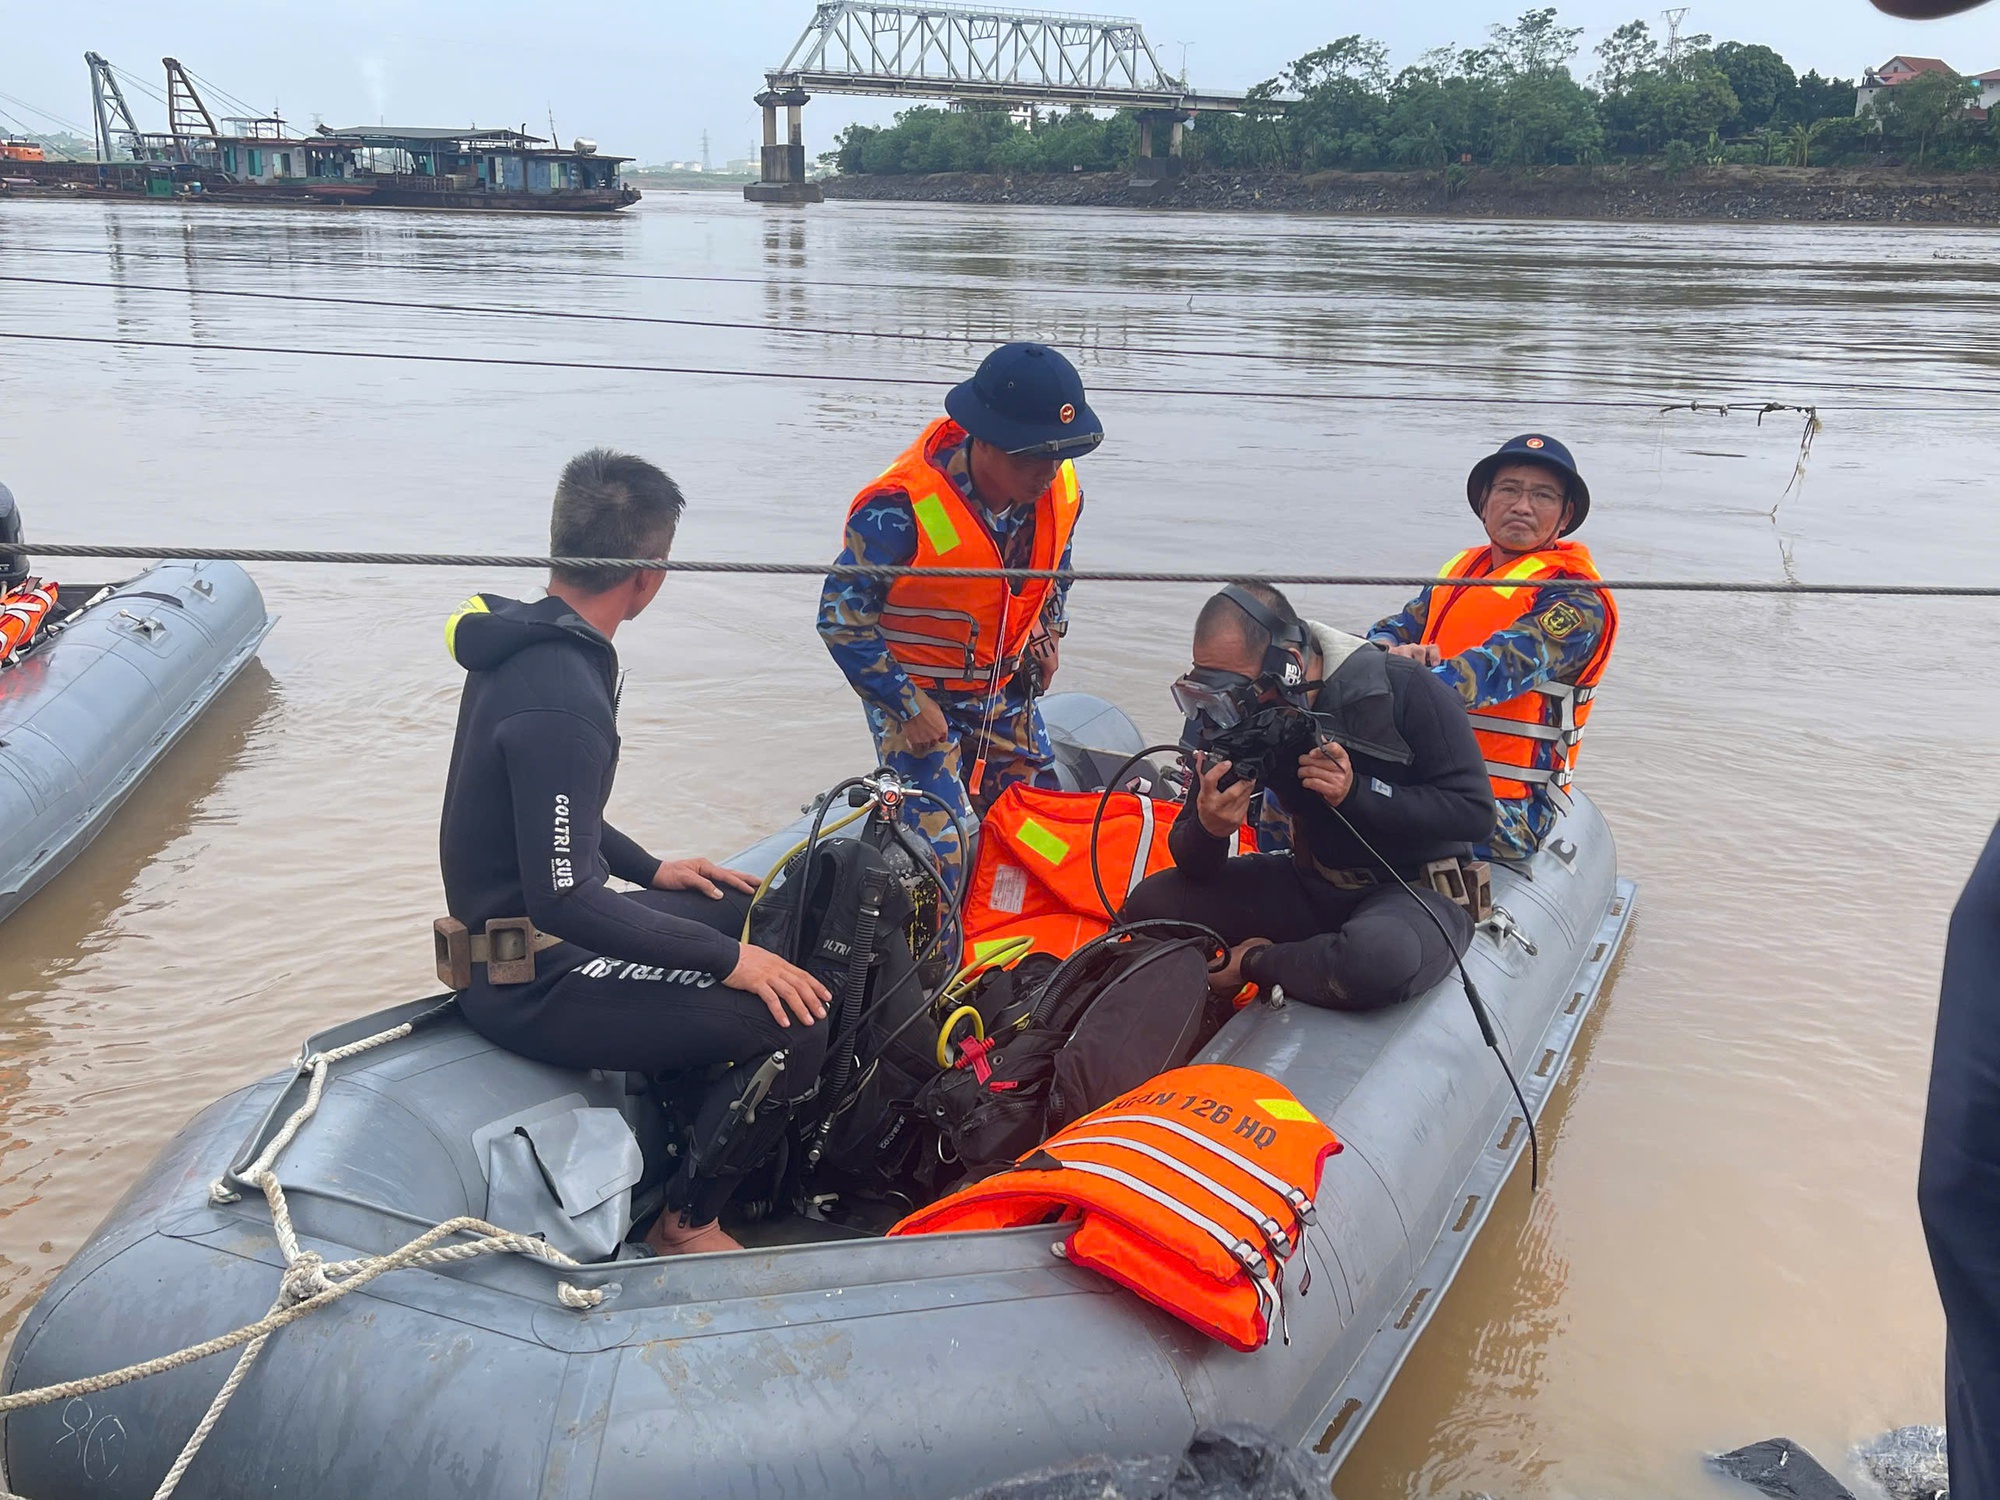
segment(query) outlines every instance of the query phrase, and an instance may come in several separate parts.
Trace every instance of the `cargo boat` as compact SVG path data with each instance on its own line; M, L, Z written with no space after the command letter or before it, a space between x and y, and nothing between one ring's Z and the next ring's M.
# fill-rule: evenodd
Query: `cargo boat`
M619 179L629 158L600 154L594 141L579 137L567 147L517 128L355 126L296 132L280 114L216 117L179 61L165 58L170 128L163 134L138 129L109 62L88 52L98 130L97 160L82 163L9 156L0 180L0 196L68 196L296 207L352 206L546 213L610 213L639 201L640 191Z

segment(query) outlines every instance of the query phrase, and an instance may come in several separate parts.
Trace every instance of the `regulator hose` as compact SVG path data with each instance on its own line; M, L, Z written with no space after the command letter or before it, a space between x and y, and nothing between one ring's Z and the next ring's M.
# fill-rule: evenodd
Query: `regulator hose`
M1092 821L1089 842L1089 858L1094 887L1109 920L1116 926L1124 902L1115 909L1109 899L1101 873L1098 844L1101 821L1111 796L1120 789L1127 772L1135 765L1155 754L1179 754L1180 745L1149 746L1129 757L1102 789Z
M836 1027L837 1052L826 1080L824 1112L807 1157L807 1168L816 1166L823 1152L856 1063L854 1043L875 952L876 929L886 897L888 873L880 868L868 871L863 877L859 908Z
M965 868L955 887L945 878L932 850L924 850L919 865L937 886L941 896L941 918L937 931L914 958L910 969L875 998L875 1008L880 1009L919 973L957 926L971 872ZM949 976L939 990L889 1033L869 1059L867 1066L873 1067L915 1022L930 1014L937 998L951 982ZM960 851L969 856L971 840L956 810L933 792L913 788L909 795L934 803L948 815L960 837ZM899 825L893 825L900 841L908 833Z
M739 936L740 941L749 942L751 932L751 914L767 894L790 860L807 847L810 835L788 848L774 863L760 882L754 893ZM822 835L830 835L843 829L866 815L875 805L871 802L823 829Z
M1172 933L1172 943L1141 963L1149 963L1189 942L1200 941L1212 955L1218 952L1226 958L1230 947L1214 930L1202 924L1178 919L1149 919L1120 925L1082 945L1061 962L1045 983L1031 1010L1028 1027L1042 1027L1053 1014L1058 1004L1080 977L1085 959L1097 951L1134 934L1149 933L1166 939Z
M785 951L781 956L795 965L799 964L809 886L812 857L821 834L823 823L836 798L853 788L866 785L866 777L849 777L836 784L818 803L806 838L801 846L803 853L800 868L800 878L803 884L790 924Z
M1538 1192L1540 1157L1537 1125L1520 1085L1501 1045L1488 1008L1467 970L1463 958L1437 913L1339 809L1329 805L1330 810L1367 851L1395 880L1437 927L1450 952L1485 1043L1494 1053L1520 1106L1527 1129L1531 1160L1531 1193Z

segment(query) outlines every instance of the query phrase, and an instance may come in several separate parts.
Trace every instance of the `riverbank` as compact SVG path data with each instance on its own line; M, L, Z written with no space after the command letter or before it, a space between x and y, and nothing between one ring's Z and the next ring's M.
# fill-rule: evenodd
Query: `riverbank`
M1020 176L952 173L902 176L841 176L821 184L828 199L1182 210L1626 220L1699 220L2000 225L2000 173L1914 175L1899 170L1726 166L1693 169L1671 179L1659 168L1552 168L1530 173L1474 170L1451 182L1441 173L1281 173L1205 172L1153 186L1135 186L1127 172Z

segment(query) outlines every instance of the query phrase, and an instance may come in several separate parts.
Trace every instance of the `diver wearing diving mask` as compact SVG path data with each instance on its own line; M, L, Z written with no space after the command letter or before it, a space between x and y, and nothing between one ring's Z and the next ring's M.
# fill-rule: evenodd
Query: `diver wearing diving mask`
M1170 834L1175 867L1143 881L1122 910L1125 920L1176 918L1210 925L1231 944L1231 961L1212 981L1226 991L1242 984L1281 985L1294 999L1338 1009L1371 1010L1405 1001L1440 981L1472 938L1472 919L1461 907L1426 888L1413 897L1396 877L1422 888L1426 864L1462 858L1493 829L1494 805L1479 746L1457 695L1419 665L1299 617L1278 589L1249 584L1227 587L1208 601L1195 624L1192 669L1173 685L1174 702L1188 720L1182 742L1200 779ZM1230 841L1259 789L1276 800L1294 824L1293 852L1230 857ZM1415 903L1428 904L1445 929Z

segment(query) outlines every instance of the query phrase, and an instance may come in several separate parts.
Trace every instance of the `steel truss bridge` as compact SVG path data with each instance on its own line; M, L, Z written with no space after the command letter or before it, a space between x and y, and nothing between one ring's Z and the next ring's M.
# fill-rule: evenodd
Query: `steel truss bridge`
M765 75L769 91L779 95L830 93L1037 105L1176 111L1233 111L1245 108L1245 95L1201 93L1163 69L1139 22L1128 19L1027 11L1001 11L940 4L869 3L865 0L825 0L783 63Z

